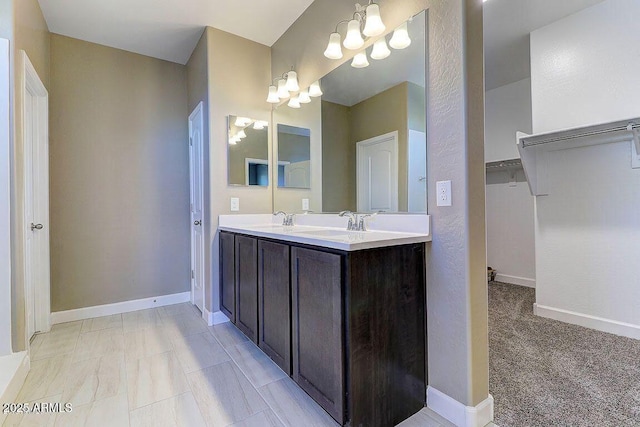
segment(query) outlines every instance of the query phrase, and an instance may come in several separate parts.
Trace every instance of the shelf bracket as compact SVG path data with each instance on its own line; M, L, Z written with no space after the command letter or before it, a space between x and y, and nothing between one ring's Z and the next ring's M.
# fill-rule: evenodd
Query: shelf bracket
M635 168L640 168L640 133L633 122L628 124L627 129L633 133L633 140L631 146L632 168L637 169Z

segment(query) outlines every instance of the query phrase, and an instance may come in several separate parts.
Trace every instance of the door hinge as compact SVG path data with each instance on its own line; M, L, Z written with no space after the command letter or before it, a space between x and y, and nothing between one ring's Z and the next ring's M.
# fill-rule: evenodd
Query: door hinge
M194 270L191 270L191 278L194 279Z
M189 139L189 145L192 145L192 142L193 140L191 136Z

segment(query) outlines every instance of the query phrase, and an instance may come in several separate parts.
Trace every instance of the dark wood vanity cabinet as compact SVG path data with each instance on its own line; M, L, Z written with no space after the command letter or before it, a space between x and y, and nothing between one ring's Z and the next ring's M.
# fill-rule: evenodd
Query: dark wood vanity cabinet
M258 301L259 347L285 372L291 376L291 297L290 274L290 245L261 240L258 243Z
M235 325L253 342L258 343L258 294L257 283L258 273L257 269L258 265L257 259L258 253L257 249L258 245L258 240L252 237L237 235L235 237L235 263L236 297L236 318Z
M348 252L235 234L235 245L229 245L230 233L221 232L221 263L232 263L234 269L221 265L221 303L229 302L230 270L234 272L236 294L234 323L250 338L340 424L356 427L384 427L398 424L424 407L426 400L426 379L425 252L423 243L378 248ZM233 311L233 306L224 311Z
M235 307L236 301L235 270L235 238L234 234L225 232L220 232L219 238L220 242L220 307L222 312L229 318L232 323L236 323L236 319L235 315L236 311Z

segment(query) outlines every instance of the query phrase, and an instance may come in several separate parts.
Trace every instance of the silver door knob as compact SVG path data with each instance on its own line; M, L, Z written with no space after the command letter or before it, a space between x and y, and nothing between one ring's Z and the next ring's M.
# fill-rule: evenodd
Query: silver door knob
M197 221L194 221L194 225L197 226L199 226L203 223L199 220L195 220Z
M32 222L30 227L32 232L33 231L35 230L39 230L43 229L43 225L41 224L34 224Z

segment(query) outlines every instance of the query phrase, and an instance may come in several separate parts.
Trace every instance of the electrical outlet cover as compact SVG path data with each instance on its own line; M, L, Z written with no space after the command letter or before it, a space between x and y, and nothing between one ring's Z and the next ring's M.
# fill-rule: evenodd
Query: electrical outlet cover
M240 205L239 198L231 198L230 209L232 212L236 212L240 210Z
M451 187L451 180L447 181L439 181L435 184L437 184L437 190L436 194L437 198L437 206L452 206Z

